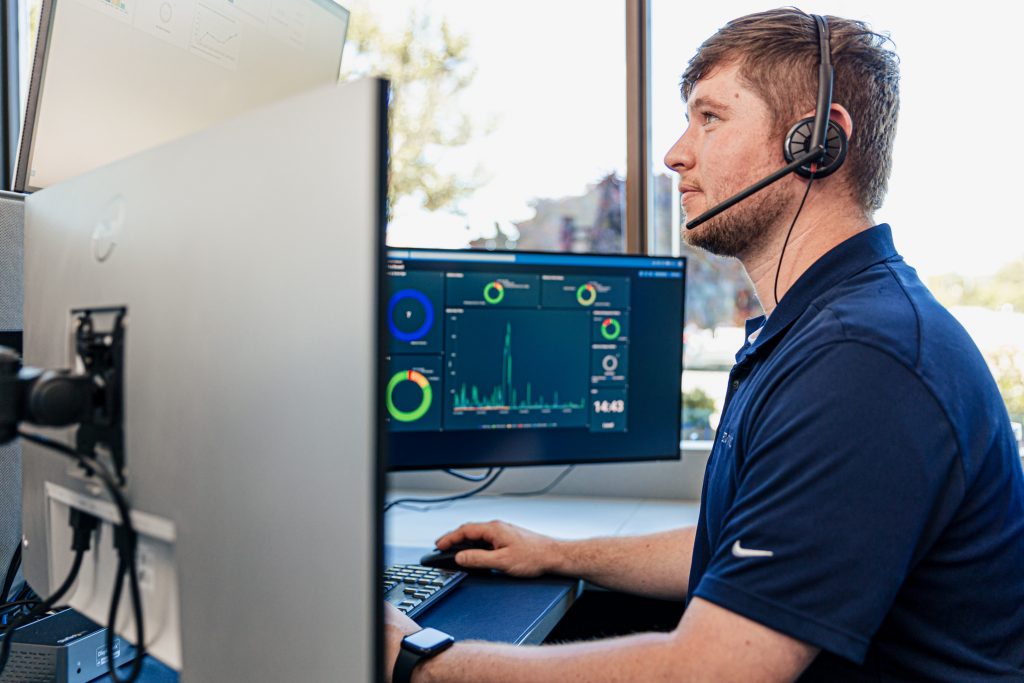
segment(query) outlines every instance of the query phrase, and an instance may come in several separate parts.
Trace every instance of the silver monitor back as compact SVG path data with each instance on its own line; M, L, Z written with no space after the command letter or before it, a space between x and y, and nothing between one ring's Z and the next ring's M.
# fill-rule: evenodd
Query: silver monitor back
M21 349L23 300L23 261L24 195L17 193L0 191L0 345ZM0 572L5 570L21 536L21 453L19 443L13 442L0 446ZM18 581L12 592L16 592L21 585Z
M385 203L386 84L369 80L301 95L35 193L26 201L26 363L39 367L68 367L70 310L83 307L125 306L125 442L128 496L140 537L140 572L151 654L182 670L182 681L368 681L376 664L382 470L375 435L379 433L376 295L379 290ZM100 539L88 557L69 603L100 623L106 623L114 566L109 523L117 519L99 491L64 457L25 443L23 481L26 579L42 594L54 589L69 567L67 508L84 507L105 520ZM131 610L124 598L118 630L132 639Z

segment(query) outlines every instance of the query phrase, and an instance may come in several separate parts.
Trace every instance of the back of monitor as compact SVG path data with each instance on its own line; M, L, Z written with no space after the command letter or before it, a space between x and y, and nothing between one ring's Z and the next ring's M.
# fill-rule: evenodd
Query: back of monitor
M374 80L316 91L265 108L33 194L26 205L26 362L37 367L68 367L71 309L126 306L124 391L127 491L140 537L140 576L151 652L182 672L182 681L367 681L375 664L381 470L377 453L377 334L375 310L384 219L385 85ZM98 491L62 456L24 444L25 578L42 593L54 589L70 563L67 508L86 507L105 521L69 603L105 625L114 565L109 524L117 519ZM123 600L118 631L133 638L129 604Z
M23 282L22 277L23 260L24 194L0 191L0 344L20 350L22 331ZM0 571L5 571L21 535L21 451L18 442L0 445Z

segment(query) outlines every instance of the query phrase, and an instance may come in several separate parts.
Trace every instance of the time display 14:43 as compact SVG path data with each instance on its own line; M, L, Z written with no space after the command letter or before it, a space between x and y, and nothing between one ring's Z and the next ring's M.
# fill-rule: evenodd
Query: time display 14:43
M623 413L625 410L625 401L620 399L621 400L597 400L593 401L593 408L595 413Z

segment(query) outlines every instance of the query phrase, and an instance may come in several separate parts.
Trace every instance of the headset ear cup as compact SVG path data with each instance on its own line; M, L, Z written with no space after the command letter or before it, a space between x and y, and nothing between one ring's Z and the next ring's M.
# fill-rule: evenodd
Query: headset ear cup
M802 165L794 171L802 177L809 178L813 175L815 179L821 179L830 175L840 168L846 157L848 149L848 140L844 130L834 121L829 120L826 137L826 155L824 160L818 164L817 170L812 170L809 164ZM784 155L787 162L791 162L808 151L813 130L813 118L805 118L798 122L791 128L784 141Z

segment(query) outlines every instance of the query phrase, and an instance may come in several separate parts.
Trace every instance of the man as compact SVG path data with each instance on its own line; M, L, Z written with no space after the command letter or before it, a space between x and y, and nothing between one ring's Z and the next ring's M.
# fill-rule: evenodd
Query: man
M862 23L828 17L836 86L829 116L849 137L849 157L834 175L809 180L793 173L686 233L688 243L741 260L768 315L748 322L748 341L740 351L706 475L698 526L644 537L560 542L499 522L468 524L438 540L440 549L466 539L484 539L495 549L463 551L456 559L466 567L492 567L523 578L547 572L578 576L612 589L655 597L687 597L687 609L674 632L537 648L461 642L416 667L412 680L465 682L572 681L1024 681L1024 479L1005 408L983 360L965 332L932 297L894 249L888 225L872 226L886 189L898 106L897 58ZM797 9L783 9L736 19L703 44L682 77L690 124L665 160L679 174L684 212L692 218L784 165L782 140L795 121L813 115L820 53L815 20ZM394 662L401 638L419 628L396 611L388 611L387 664Z

